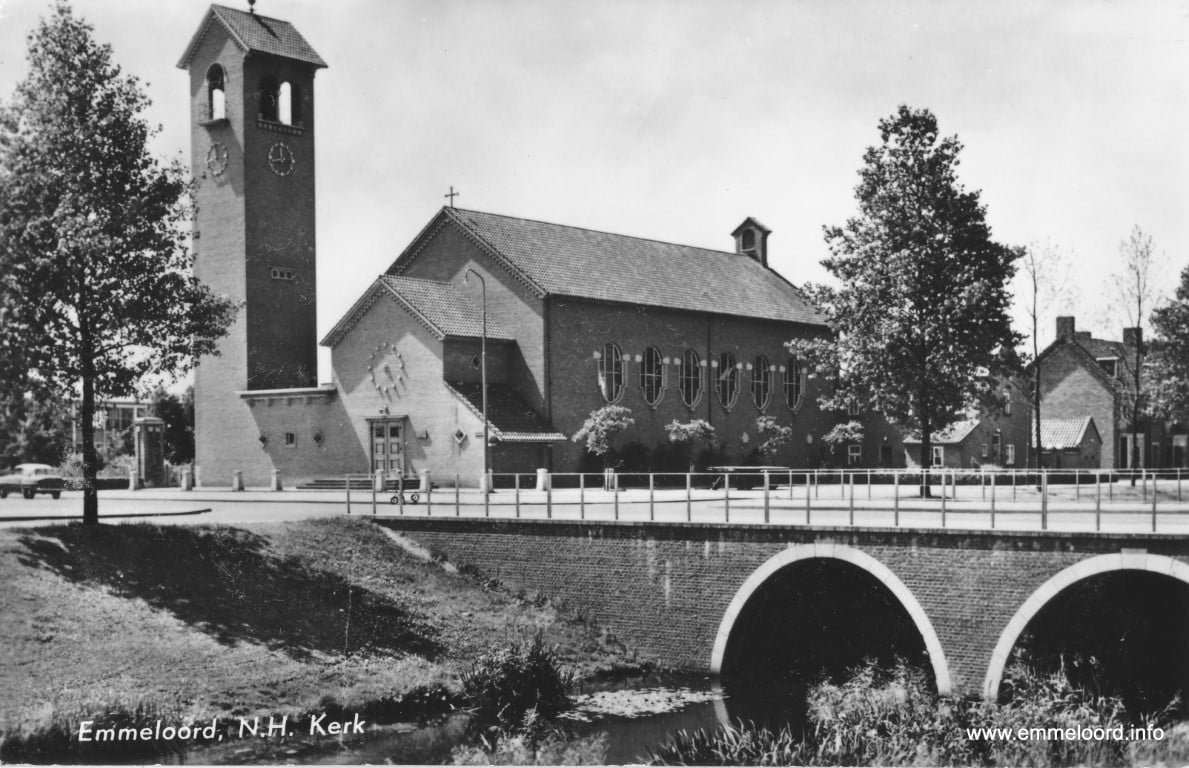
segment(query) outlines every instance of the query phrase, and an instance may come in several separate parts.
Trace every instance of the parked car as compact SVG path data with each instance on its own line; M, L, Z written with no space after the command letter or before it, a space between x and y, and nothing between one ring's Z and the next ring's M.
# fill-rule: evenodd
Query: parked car
M49 493L55 500L60 497L65 482L56 468L45 464L25 463L18 465L8 472L0 475L0 499L6 498L9 492L20 492L25 499L33 499L37 493Z

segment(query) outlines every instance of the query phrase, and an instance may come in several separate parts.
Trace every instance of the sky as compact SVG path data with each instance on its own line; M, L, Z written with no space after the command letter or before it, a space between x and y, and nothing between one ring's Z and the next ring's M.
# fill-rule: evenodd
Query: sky
M877 123L902 104L933 111L944 135L957 135L964 145L958 177L968 190L980 190L995 240L1065 253L1070 265L1065 297L1042 313L1040 343L1052 341L1055 314L1076 314L1078 329L1117 339L1125 320L1112 312L1121 243L1137 225L1150 235L1162 260L1156 283L1170 295L1189 251L1189 0L1043 2L622 0L258 0L257 12L292 22L330 66L317 74L318 334L325 333L443 205L451 185L460 192L457 206L730 251L732 229L749 215L771 227L770 264L794 283L828 282L822 226L841 224L856 211L854 190L864 148L879 142ZM74 0L124 69L142 79L153 104L147 119L163 127L152 148L161 157L190 156L187 75L174 67L209 6L194 0ZM49 9L49 0L0 0L0 99L7 100L26 70L24 36ZM330 378L324 349L321 379Z

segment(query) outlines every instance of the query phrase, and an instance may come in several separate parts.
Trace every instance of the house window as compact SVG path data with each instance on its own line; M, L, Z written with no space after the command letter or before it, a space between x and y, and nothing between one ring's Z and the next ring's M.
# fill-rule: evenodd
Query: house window
M209 120L226 119L225 80L224 69L218 64L214 64L208 69L207 76L208 98L208 110Z
M732 353L724 352L719 355L717 378L718 397L721 405L725 408L732 408L737 401L739 386L740 371L737 366L736 360Z
M848 402L847 407L847 412L848 416L855 417L860 416L860 409L857 403L852 402Z
M851 466L859 465L862 460L862 448L860 444L850 444L848 447L848 465Z
M649 346L644 351L640 374L640 382L645 401L650 405L656 405L662 398L664 387L664 375L661 354L657 348Z
M742 234L741 243L741 249L745 254L754 255L756 248L756 234L754 230L750 229L745 229Z
M1002 434L997 430L992 436L991 441L991 461L997 464L1001 462L1002 446Z
M789 357L786 362L784 384L785 398L787 406L794 411L800 407L803 397L805 386L805 376L800 362L794 357Z
M613 343L609 342L604 345L602 354L599 360L599 386L602 394L607 403L614 403L619 401L623 392L623 359L620 349Z
M981 446L981 458L986 459L988 456L988 444L984 443Z
M1012 399L1009 391L1003 393L1004 402L1003 409L1004 415L1008 416L1012 416Z
M1006 456L1005 457L1005 465L1010 466L1015 466L1015 451L1016 447L1015 444L1010 443L1005 445Z
M288 448L294 448L296 445L296 434L292 432L284 432L284 446Z
M682 355L680 369L680 387L682 399L685 405L691 408L695 407L700 399L702 385L701 362L696 352L691 349L685 349Z
M944 446L932 446L932 466L937 467L944 466Z
M893 446L888 444L881 444L879 450L879 462L881 467L890 467L893 462Z
M1119 359L1118 357L1105 357L1101 358L1095 358L1101 368L1112 377L1118 377L1119 373L1118 367Z
M753 364L752 379L752 394L753 402L757 409L764 410L768 406L771 399L772 381L772 371L768 360L765 356L761 355L756 357Z
M261 78L257 95L259 111L259 118L267 121L278 122L278 87L275 79L271 77Z

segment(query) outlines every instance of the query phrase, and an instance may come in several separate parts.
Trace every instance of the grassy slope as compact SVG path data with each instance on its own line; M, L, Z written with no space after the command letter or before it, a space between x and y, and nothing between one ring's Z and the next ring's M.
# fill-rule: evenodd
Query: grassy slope
M89 530L76 526L0 531L0 691L0 730L12 732L44 724L52 714L83 713L110 703L147 703L181 715L271 714L312 709L327 694L348 705L434 683L456 684L458 675L483 650L542 631L564 658L590 664L610 657L587 627L564 620L551 607L538 607L480 587L473 581L411 556L366 521L334 518L243 527L114 525Z

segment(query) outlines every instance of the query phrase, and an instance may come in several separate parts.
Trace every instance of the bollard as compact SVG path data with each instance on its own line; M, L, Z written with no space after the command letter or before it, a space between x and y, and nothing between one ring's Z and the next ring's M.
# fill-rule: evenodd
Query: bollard
M243 470L236 470L233 472L232 485L232 491L244 491Z
M275 491L282 491L282 485L280 471L276 469L271 471L270 490Z
M201 471L201 467L197 465L193 465L193 487L196 488L202 487Z
M385 477L383 471L376 471L371 477L372 491L382 491L385 486Z
M429 469L423 469L418 472L419 482L419 488L420 492L428 495L431 490L431 477Z
M536 491L544 491L549 489L550 483L550 478L548 469L544 468L538 468L536 471Z
M180 486L182 491L189 491L193 490L194 486L192 470L188 467L184 467L182 471Z
M139 489L139 480L138 471L132 468L129 472L129 483L128 490L135 491Z

